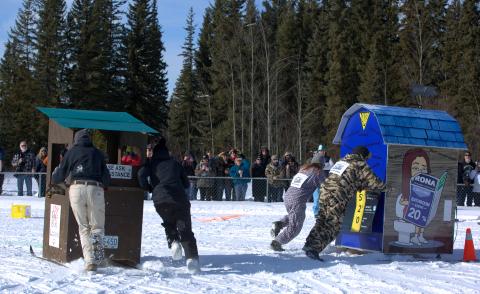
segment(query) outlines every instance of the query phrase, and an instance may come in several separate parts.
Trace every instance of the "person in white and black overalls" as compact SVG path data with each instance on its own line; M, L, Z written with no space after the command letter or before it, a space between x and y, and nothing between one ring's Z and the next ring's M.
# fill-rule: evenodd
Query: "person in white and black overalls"
M104 257L103 239L104 235L105 217L105 208L104 191L110 183L110 174L107 168L105 158L102 152L93 146L89 131L85 129L81 129L75 134L73 146L66 153L58 168L56 168L52 175L52 184L63 184L68 176L70 182L69 193L69 198L73 213L78 224L79 228L80 239L87 271L95 271L98 265L102 264Z
M172 251L172 258L179 261L182 257L182 246L184 251L188 270L193 273L200 272L196 240L192 231L192 226L190 210L191 205L188 197L185 191L190 184L185 171L181 164L174 159L170 157L165 141L162 137L154 147L152 159L141 168L138 173L139 184L143 189L152 190L152 199L157 212L163 220L162 226L165 228L168 246ZM150 183L146 180L150 177Z
M273 222L272 227L271 234L274 239L270 245L271 249L278 251L283 251L282 245L286 244L295 238L301 231L305 218L306 203L311 196L314 190L319 188L324 179L323 166L324 158L317 154L312 159L310 162L302 166L297 174L293 178L289 188L283 197L285 206L288 214L282 217L279 221Z

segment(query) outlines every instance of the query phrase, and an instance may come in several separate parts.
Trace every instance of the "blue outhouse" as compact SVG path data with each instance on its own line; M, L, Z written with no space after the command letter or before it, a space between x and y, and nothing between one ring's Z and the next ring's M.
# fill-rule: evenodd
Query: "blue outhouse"
M377 195L368 191L357 191L348 205L340 233L336 241L336 246L389 253L451 253L453 249L454 215L455 208L458 152L467 148L459 124L454 118L444 111L362 104L358 103L350 107L343 115L333 143L340 144L341 156L344 156L357 146L362 145L368 148L373 155L367 162L378 177L387 183L390 192Z

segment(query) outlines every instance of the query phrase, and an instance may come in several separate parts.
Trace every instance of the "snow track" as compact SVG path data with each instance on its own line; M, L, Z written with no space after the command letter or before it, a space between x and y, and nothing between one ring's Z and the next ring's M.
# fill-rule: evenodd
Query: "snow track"
M310 204L307 209L307 217L302 234L285 246L286 251L281 253L272 252L269 248L271 222L281 217L286 212L282 203L226 202L192 202L193 227L198 243L202 273L191 276L187 271L184 260L177 262L171 260L160 219L156 213L150 200L145 202L141 262L138 269L115 267L102 268L93 274L83 272L83 260L78 260L67 264L67 268L30 256L29 249L30 243L37 254L42 252L43 221L44 205L43 200L37 198L0 196L0 293L208 293L436 293L480 293L480 263L461 263L466 227L472 228L475 247L480 250L480 225L478 225L479 209L463 209L459 211L459 220L454 255L442 255L440 260L431 255L421 259L410 256L389 256L378 253L359 256L336 253L333 247L328 247L323 254L324 262L313 261L305 257L301 249L306 236L313 223ZM31 204L33 217L29 219L11 219L9 206L13 203Z

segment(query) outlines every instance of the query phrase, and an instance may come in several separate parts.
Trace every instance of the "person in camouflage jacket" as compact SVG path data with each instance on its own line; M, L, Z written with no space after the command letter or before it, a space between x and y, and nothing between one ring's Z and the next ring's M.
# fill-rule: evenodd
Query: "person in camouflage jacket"
M288 182L284 180L285 178L285 170L281 164L279 163L279 159L277 155L271 155L271 163L268 164L265 170L265 174L267 178L268 184L268 202L282 202L283 189Z
M366 159L371 155L368 149L362 146L354 148L353 153L347 155L340 161L335 164L330 171L329 176L321 186L320 191L320 210L314 226L308 236L304 247L303 248L307 256L313 259L319 259L319 253L323 251L325 247L335 239L340 230L347 204L356 194L357 191L365 190L376 191L381 191L386 189L386 185L376 176L366 163Z

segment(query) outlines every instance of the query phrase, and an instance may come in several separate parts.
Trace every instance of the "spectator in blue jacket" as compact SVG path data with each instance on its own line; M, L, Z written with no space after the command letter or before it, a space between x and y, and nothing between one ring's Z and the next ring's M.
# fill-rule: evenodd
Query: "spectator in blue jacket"
M242 161L244 160L240 157L235 158L235 165L230 168L230 175L233 179L232 181L234 186L235 192L235 197L237 201L241 201L245 200L245 196L250 179L241 179L250 177L249 168L247 168L247 164Z

